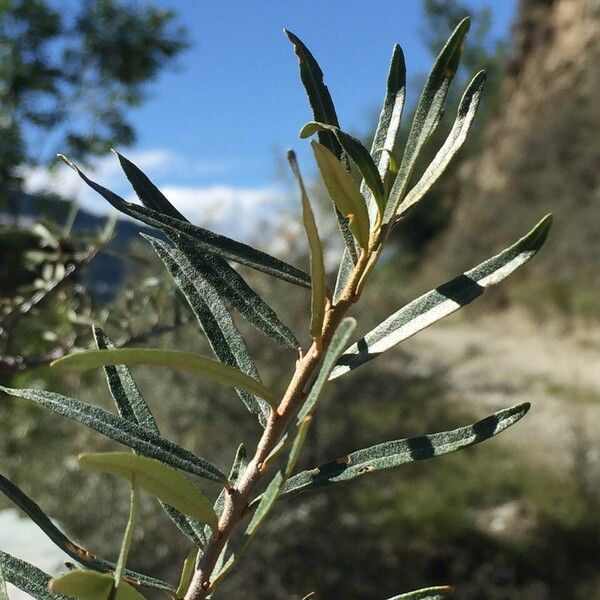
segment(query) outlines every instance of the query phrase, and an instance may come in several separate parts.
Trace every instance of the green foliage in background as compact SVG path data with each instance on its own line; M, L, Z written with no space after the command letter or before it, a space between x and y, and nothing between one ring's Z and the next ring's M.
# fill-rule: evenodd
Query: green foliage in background
M131 488L131 507L117 564L98 557L70 540L18 486L2 476L0 489L78 564L53 580L33 566L0 552L0 565L5 579L39 599L71 597L141 598L148 589L160 590L174 598L198 600L214 596L268 521L274 507L293 495L305 494L466 448L492 438L520 420L529 411L528 403L506 408L466 426L382 442L355 449L329 461L297 469L298 459L311 450L309 430L320 422L316 412L328 382L348 374L425 328L469 303L531 259L545 242L552 219L548 216L510 247L396 311L372 330L355 336L357 321L349 315L365 289L392 232L405 209L417 210L425 193L463 145L477 108L484 75L475 73L465 93L452 130L429 165L419 171L419 155L438 127L469 28L468 18L460 22L438 55L418 102L401 159L395 158L405 94L405 69L400 46L394 47L384 103L371 150L342 129L316 58L294 34L287 32L300 63L300 73L313 113L313 120L301 130L301 137L319 136L313 145L318 165L330 195L345 246L334 287L327 283L318 229L294 154L288 156L298 181L310 254L310 273L260 250L190 223L135 165L120 155L119 160L142 204L129 203L92 180L65 158L87 183L120 211L160 231L166 240L148 239L188 302L216 358L164 349L114 349L103 331L96 329L96 349L61 359L63 368L102 367L119 415L58 393L32 389L1 388L9 395L22 398L90 428L134 451L82 455L80 461L82 467L127 479ZM187 370L234 388L243 406L259 422L248 458L242 445L228 471L164 436L126 365L151 364ZM125 568L138 515L138 492L141 488L155 496L180 532L194 548L182 566L179 586ZM280 280L300 294L310 288L310 331L296 335L229 262L240 264ZM282 369L294 369L287 381L263 383L240 324L231 317L234 312L280 347L277 360ZM441 600L453 591L450 586L436 586L395 596L391 600ZM372 390L358 386L352 395L370 395ZM354 170L363 180L361 185L344 173ZM217 485L213 506L206 500ZM187 477L199 478L199 487Z
M20 187L19 168L48 162L59 148L82 160L106 153L114 145L131 144L136 137L125 113L143 100L147 83L155 79L160 72L187 44L183 29L174 25L174 12L150 5L142 11L127 2L116 0L87 0L69 4L69 10L62 10L62 3L46 0L3 0L0 5L0 183L0 205L5 204Z

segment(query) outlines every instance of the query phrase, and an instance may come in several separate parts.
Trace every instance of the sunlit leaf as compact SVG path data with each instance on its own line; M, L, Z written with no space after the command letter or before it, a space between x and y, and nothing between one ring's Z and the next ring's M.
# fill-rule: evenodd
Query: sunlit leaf
M453 588L450 586L437 586L398 595L388 599L389 600L443 600L449 596L453 592Z
M345 317L341 322L334 333L321 364L319 373L303 405L298 414L297 421L299 423L306 417L313 414L321 394L338 360L356 327L356 319L349 317Z
M61 575L50 580L49 584L49 589L53 592L71 596L80 600L108 600L109 596L112 600L144 600L144 596L127 583L122 581L118 587L112 592L115 582L112 576L92 571L77 570Z
M399 207L397 217L399 217L415 204L419 202L442 174L452 159L464 143L476 115L486 78L485 72L481 71L473 79L465 91L459 106L456 119L446 140L415 186L410 190Z
M204 356L186 352L172 350L141 348L116 348L105 350L92 350L75 353L61 358L53 362L52 365L76 372L84 371L108 365L120 364L133 365L149 365L160 366L204 376L215 381L238 388L244 389L265 399L270 402L275 403L275 394L258 381L251 378L235 368L210 358Z
M354 479L369 473L393 468L412 462L431 458L459 450L482 442L496 435L515 423L525 415L530 407L529 402L499 411L475 424L449 431L387 442L348 454L311 470L304 471L288 479L282 490L281 497L292 496L302 492L314 490Z
M371 154L374 159L378 157L376 161L377 167L385 188L390 170L390 165L396 146L406 94L406 70L403 52L397 43L394 47L387 81L386 94L371 148ZM367 203L370 218L373 223L378 209L382 215L386 205L382 200L378 206L368 186L363 182L361 191Z
M369 218L365 201L357 185L350 175L332 153L325 146L313 141L312 146L323 181L334 203L338 209L348 220L348 224L360 247L364 249L368 248L370 231Z
M132 479L132 484L130 498L130 511L117 563L114 575L115 583L115 587L119 587L124 573L132 542L138 514L138 488L135 476ZM142 459L145 460L152 460L150 459Z
M211 505L205 495L190 481L176 470L159 461L127 452L107 452L105 453L83 454L79 456L80 467L85 470L105 473L122 477L150 493L163 502L175 508L181 512L209 525L214 529L217 527L218 519Z
M260 383L260 378L244 339L237 328L218 290L205 275L199 262L194 266L183 252L157 239L146 236L190 305L212 349L219 361L243 373L251 379ZM268 404L259 396L239 386L236 391L250 412L259 415L259 419L264 426L270 412Z
M545 242L553 218L549 215L541 220L527 235L505 250L468 271L411 302L392 315L354 344L343 354L331 376L332 380L371 360L390 348L476 299L489 287L499 283L535 255Z
M305 125L300 132L300 137L304 138L308 137L321 130L330 131L334 134L346 153L349 155L359 170L365 182L371 191L377 202L380 207L383 203L385 198L385 193L383 183L378 170L368 150L364 147L360 141L337 127L323 123L313 121Z
M331 96L327 87L323 81L323 73L314 57L300 39L292 33L286 30L285 32L292 44L299 61L301 79L307 94L314 120L323 123L339 127L339 123ZM352 236L349 229L347 220L334 205L338 225L348 253L348 257L354 264L357 260L357 254ZM319 131L318 136L319 142L326 147L347 167L348 165L346 157L334 134L328 131Z
M320 338L325 314L327 291L323 251L315 219L294 152L290 150L287 155L291 168L297 180L301 195L303 222L309 243L310 253L311 297L311 310L310 333L313 338ZM330 151L323 147L326 152ZM332 154L333 159L337 161Z
M150 208L127 202L121 197L91 180L70 161L60 154L59 157L72 167L89 186L101 195L114 207L121 212L160 230L171 237L186 236L202 251L214 253L226 259L241 263L263 272L291 283L305 287L310 287L310 276L299 269L248 245L207 230L203 228L170 216Z
M128 368L124 365L104 366L105 373L110 391L120 415L124 418L155 434L160 435L157 423L134 380ZM203 533L203 526L171 507L163 504L164 510L183 534L187 536L194 544L200 545L204 542ZM93 331L96 343L98 349L110 349L115 347L100 327L94 326Z
M194 574L196 562L198 557L199 552L199 548L194 548L188 555L184 561L179 583L176 592L176 598L183 598L192 580Z
M389 196L384 216L384 224L394 219L398 208L404 197L417 159L423 146L437 126L441 117L449 87L458 67L463 44L470 25L469 17L460 22L439 54L425 85L418 103L405 147L402 162Z
M81 423L118 442L131 448L142 455L150 457L197 476L224 484L228 482L226 476L214 466L204 459L160 436L152 433L127 420L112 414L99 407L86 404L74 399L56 393L32 389L16 389L0 386L0 390L10 395L30 400L56 413Z

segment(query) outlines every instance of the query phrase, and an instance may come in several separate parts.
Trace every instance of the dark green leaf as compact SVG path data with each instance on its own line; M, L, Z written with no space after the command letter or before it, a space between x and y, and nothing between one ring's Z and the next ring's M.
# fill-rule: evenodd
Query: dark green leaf
M311 311L310 332L312 337L316 339L321 337L327 297L327 291L323 250L314 216L294 152L290 150L288 154L288 159L300 189L303 221L309 244L310 253L311 297ZM335 156L331 155L336 162ZM325 151L329 152L324 146Z
M437 586L398 595L388 599L389 600L442 600L447 597L453 592L453 588L449 586Z
M395 218L398 207L404 198L410 178L420 152L426 142L439 123L450 84L457 70L464 41L470 25L470 20L466 17L458 25L437 58L420 97L407 140L401 165L390 194L386 207L384 218L384 223L391 221Z
M162 193L137 166L119 153L115 151L125 175L130 182L135 192L143 205L158 212L183 221L189 222L187 218L171 204L167 198Z
M223 384L246 390L265 399L270 402L274 403L276 398L274 393L258 381L245 374L236 368L210 358L197 354L172 350L144 348L114 348L116 349L82 351L61 358L53 362L53 366L61 367L69 371L80 372L107 365L119 364L134 365L147 365L162 366L203 376Z
M313 141L312 146L323 181L335 206L348 220L348 225L361 248L367 249L369 244L370 228L368 210L363 197L356 183L338 160L325 146Z
M416 185L409 191L404 200L400 205L396 216L399 217L415 204L420 201L441 175L455 155L460 149L464 143L477 112L486 77L485 72L481 70L473 79L465 91L459 106L455 122L446 140Z
M83 173L70 161L61 155L59 155L68 165L72 167L87 184L105 198L114 208L127 215L143 222L162 231L167 235L177 237L181 235L190 239L201 251L214 253L226 259L241 263L294 284L306 287L310 286L310 277L299 269L250 246L180 220L146 207L127 202L117 195L90 179Z
M339 127L339 123L331 96L323 81L323 73L314 57L300 39L292 33L286 30L285 32L292 44L299 61L301 79L305 88L312 111L314 120L320 122ZM340 213L338 209L334 206L336 216L341 234L349 254L349 258L355 263L357 259L357 254L352 237L348 227L347 219ZM340 145L334 135L328 131L319 131L318 136L319 142L326 147L347 167L347 159Z
M291 331L280 321L275 313L264 301L225 260L215 255L198 252L192 244L177 236L176 245L194 264L201 261L204 274L225 299L235 308L252 324L284 347L295 348L299 345ZM144 206L185 222L190 223L168 200L138 167L117 152L124 171Z
M188 259L192 266L199 270L206 279L227 303L234 308L252 325L284 348L294 349L298 348L300 344L290 329L282 322L274 311L246 282L239 273L224 260L214 255L197 253L192 246L184 240L176 246Z
M281 497L288 497L302 492L314 490L357 478L368 473L394 468L412 462L426 459L456 451L479 443L496 435L518 421L526 414L530 406L527 402L520 405L499 411L475 424L449 431L417 437L387 442L351 453L311 470L304 471L290 478L284 485Z
M370 189L380 207L384 202L385 194L383 183L378 170L369 152L362 144L359 140L335 126L313 121L304 126L299 134L302 139L308 137L321 130L330 131L334 134L346 153L349 155L358 168L365 182Z
M250 378L259 382L260 378L245 342L232 319L227 307L218 292L201 270L201 264L194 266L182 252L157 239L147 237L160 258L163 262L190 305L216 356L223 363L239 370ZM267 402L238 387L238 394L250 412L258 415L262 424L266 423L270 410Z
M312 54L299 38L290 31L285 30L286 35L292 44L299 61L300 74L312 111L314 120L338 127L339 124L333 101L328 89L323 80L323 72ZM324 131L319 132L319 141L331 151L338 159L342 159L342 149L332 132Z
M94 555L71 540L59 529L54 524L38 505L17 486L0 474L0 490L18 507L29 516L34 523L44 532L53 543L69 556L82 565L95 570L107 572L112 572L116 569L114 564ZM127 570L126 575L129 581L152 588L168 591L173 590L169 584L142 574Z
M386 179L390 170L390 164L396 145L405 100L406 86L406 71L404 57L401 47L396 43L393 52L387 82L386 94L371 148L371 154L374 159L378 155L377 165L379 173L385 188ZM369 217L373 223L376 219L377 207L382 215L386 205L382 202L379 206L373 202L374 198L368 187L364 181L361 190L369 208Z
M160 436L152 433L127 420L112 414L102 409L56 393L32 389L14 389L0 386L0 389L10 395L20 397L34 402L61 415L79 422L120 443L131 448L140 454L163 462L184 471L215 482L227 485L228 481L225 475L214 466L204 459Z
M119 476L128 480L135 486L141 487L166 504L172 506L181 512L211 526L214 530L217 526L218 519L211 505L205 495L190 481L176 470L155 459L141 456L128 452L104 452L106 453L83 454L79 456L79 463L81 468L88 471L100 472Z
M155 434L161 435L155 419L140 392L128 368L124 365L104 366L105 373L110 391L120 415L124 418ZM185 535L196 545L202 545L204 541L203 534L203 526L171 507L163 504L164 510L180 530ZM102 330L94 325L93 332L98 349L110 349L115 347Z
M371 360L380 354L479 297L489 287L499 283L536 254L545 241L553 218L548 214L529 233L510 247L472 269L416 299L395 313L349 348L341 357L331 376L332 379L344 374Z
M142 395L129 370L124 364L119 365L106 365L104 370L109 389L119 413L122 417L137 424L150 431L159 434L157 423ZM93 333L98 350L106 350L115 348L101 328L94 326Z
M37 600L73 600L64 595L50 592L48 588L48 584L51 577L36 567L26 562L0 551L0 567L4 574L6 581L12 584L19 589L25 592Z

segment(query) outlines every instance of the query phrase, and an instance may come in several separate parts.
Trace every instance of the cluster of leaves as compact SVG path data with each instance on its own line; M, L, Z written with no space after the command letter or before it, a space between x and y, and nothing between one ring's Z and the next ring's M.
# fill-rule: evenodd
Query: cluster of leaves
M527 235L505 250L403 307L352 344L356 321L345 314L359 298L393 228L407 211L415 208L463 144L477 110L485 75L478 73L468 85L448 137L414 186L410 184L419 154L438 124L469 26L467 18L458 25L438 57L419 100L402 159L398 161L396 143L405 97L405 69L402 49L394 47L383 108L371 150L340 128L333 102L315 58L294 34L286 32L299 59L301 75L315 118L301 130L301 137L319 135L312 144L316 161L333 204L345 246L333 294L327 284L318 229L294 154L288 156L300 189L304 223L310 248L310 274L262 251L190 223L130 160L117 156L142 205L129 203L89 178L71 162L84 181L121 212L161 231L163 238L145 236L187 300L216 358L164 349L115 348L101 329L95 328L96 349L63 358L57 362L67 369L103 368L119 415L59 394L31 389L3 389L8 394L21 397L91 428L134 451L80 455L80 467L126 478L131 487L131 512L116 565L78 546L53 524L37 504L6 478L0 478L0 489L79 565L70 565L70 572L52 579L34 567L0 552L0 566L6 579L41 600L66 597L127 599L142 598L140 586L163 590L174 598L199 600L212 595L250 545L275 504L282 499L462 449L491 438L521 419L529 409L528 403L501 410L476 423L448 431L384 442L297 473L295 467L327 382L344 375L480 296L486 288L498 283L533 256L545 242L551 217L544 218ZM212 463L163 437L127 366L133 364L149 364L192 372L234 388L243 403L264 429L253 456L248 458L242 443L228 475ZM183 566L179 587L125 568L137 515L137 496L140 488L154 495L194 548ZM295 335L231 265L230 260L303 288L311 292L310 347L304 350ZM245 342L231 315L234 310L260 332L296 356L295 371L284 394L263 383ZM394 600L439 600L451 592L447 586L400 594ZM218 484L222 488L214 503L182 473ZM350 175L352 164L363 178L359 186ZM261 491L257 485L270 471L271 477ZM237 527L247 518L245 529Z

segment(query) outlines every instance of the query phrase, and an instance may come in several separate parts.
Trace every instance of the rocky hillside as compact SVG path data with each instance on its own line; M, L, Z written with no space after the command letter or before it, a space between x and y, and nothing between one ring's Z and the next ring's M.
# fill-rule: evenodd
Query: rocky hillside
M487 126L482 150L463 164L458 175L460 182L456 208L446 234L435 249L435 261L447 275L472 264L521 234L547 212L555 213L555 226L547 246L526 274L512 286L511 296L531 299L537 304L542 298L533 296L532 291L543 293L543 303L574 314L600 316L600 272L598 257L600 250L600 100L600 0L521 0L519 17L513 31L512 56L504 79L496 113Z

